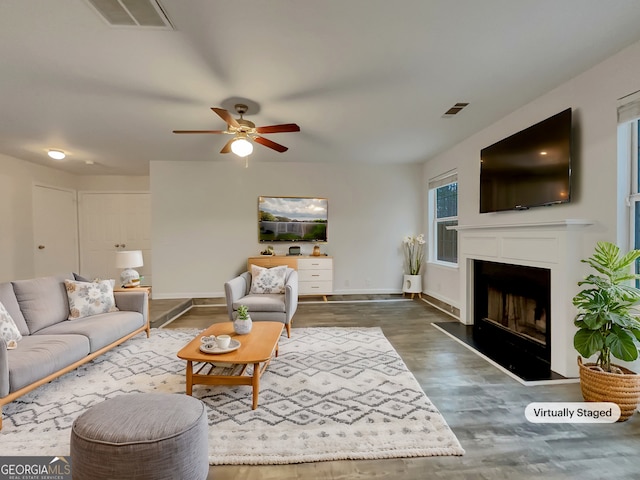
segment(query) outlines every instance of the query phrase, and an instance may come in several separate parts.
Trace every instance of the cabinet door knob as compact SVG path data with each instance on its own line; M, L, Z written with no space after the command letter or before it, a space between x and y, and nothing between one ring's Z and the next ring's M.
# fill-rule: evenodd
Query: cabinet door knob
M45 249L45 245L40 245L39 244L38 249L43 250L41 249Z

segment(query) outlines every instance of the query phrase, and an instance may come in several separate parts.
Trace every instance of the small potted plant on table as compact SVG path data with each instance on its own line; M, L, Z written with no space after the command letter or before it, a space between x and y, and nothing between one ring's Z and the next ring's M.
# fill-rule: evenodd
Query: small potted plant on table
M248 312L248 307L244 305L239 305L236 318L233 323L234 329L236 333L241 335L250 333L252 326L252 321L250 316Z
M631 272L632 266L640 256L640 250L633 250L625 255L621 255L619 246L608 242L598 242L593 255L581 262L589 264L597 273L589 275L577 285L586 287L573 298L573 303L579 310L574 322L578 330L574 337L574 347L585 359L597 354L596 363L583 364L582 358L578 357L581 389L585 401L612 402L618 404L621 410L620 421L627 420L636 410L640 397L640 376L627 368L611 363L611 357L626 361L635 361L639 355L640 327L636 308L640 302L640 290L631 284L640 276Z

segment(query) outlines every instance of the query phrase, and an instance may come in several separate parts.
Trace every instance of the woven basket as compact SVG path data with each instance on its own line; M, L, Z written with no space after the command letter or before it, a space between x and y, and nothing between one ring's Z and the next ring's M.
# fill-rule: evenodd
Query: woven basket
M578 357L578 362L580 374L580 382L583 398L589 402L611 402L615 403L620 407L621 415L618 421L624 421L631 417L635 412L640 401L640 376L630 370L616 364L625 374L620 374L604 372L593 370L589 368L597 365L593 363L583 364L581 357Z

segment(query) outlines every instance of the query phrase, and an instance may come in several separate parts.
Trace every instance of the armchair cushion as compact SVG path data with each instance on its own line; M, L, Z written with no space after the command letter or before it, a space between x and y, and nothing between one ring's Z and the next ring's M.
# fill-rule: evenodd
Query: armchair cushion
M240 305L247 305L250 316L252 312L285 312L285 305L282 294L249 294L249 295L242 297L239 301L233 302L233 310L236 311Z
M253 294L282 294L285 290L285 277L287 273L287 266L280 266L269 268L251 265L251 273L252 279L250 293Z

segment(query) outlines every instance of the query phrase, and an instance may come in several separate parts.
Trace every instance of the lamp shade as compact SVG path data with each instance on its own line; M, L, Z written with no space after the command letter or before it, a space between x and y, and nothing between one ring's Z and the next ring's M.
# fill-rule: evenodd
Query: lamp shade
M138 250L133 251L120 251L116 252L116 268L131 268L140 267L144 265L142 251Z

